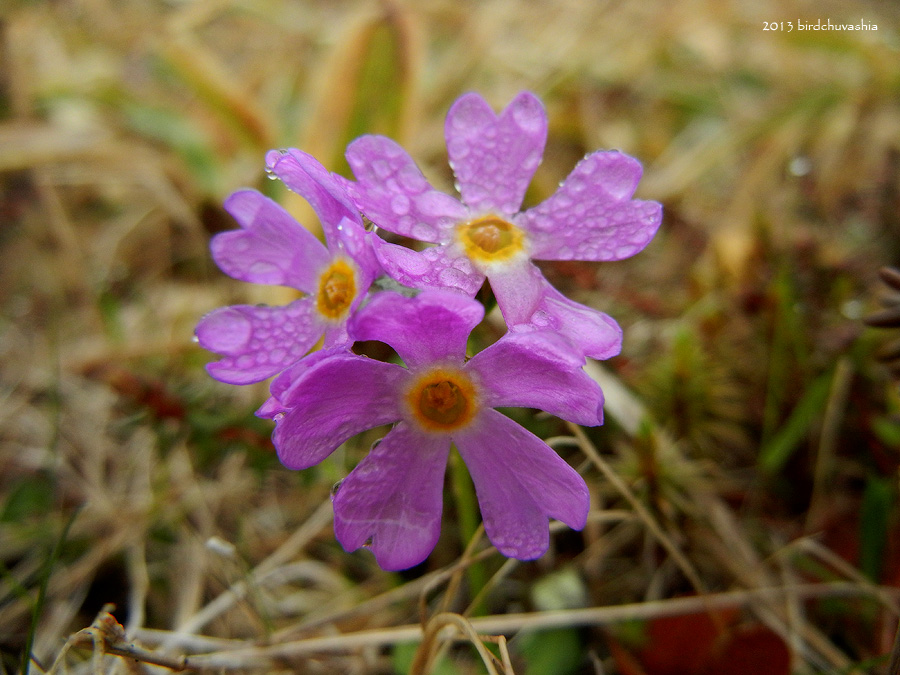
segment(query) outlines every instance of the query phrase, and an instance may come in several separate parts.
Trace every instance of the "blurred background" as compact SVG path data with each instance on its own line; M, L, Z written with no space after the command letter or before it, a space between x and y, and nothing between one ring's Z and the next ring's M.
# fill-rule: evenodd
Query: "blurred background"
M166 672L165 668L102 655L102 645L131 643L161 659L203 654L195 663L221 672L663 674L885 672L897 623L900 577L897 468L900 463L900 283L877 272L900 261L900 12L898 3L706 0L659 3L562 0L261 0L7 0L0 16L0 672L20 672L33 652L32 672ZM332 536L329 491L359 460L376 436L363 435L318 467L297 474L280 467L269 440L272 425L253 416L267 389L217 384L202 369L211 357L191 341L201 315L225 303L285 303L289 291L234 282L216 269L206 249L212 234L236 226L220 205L238 187L255 187L279 200L315 232L318 224L304 203L264 176L263 157L268 148L299 147L345 175L344 146L361 133L384 133L402 142L436 186L452 189L442 132L445 111L462 92L479 91L498 111L524 88L543 98L551 121L547 151L526 198L527 206L546 198L586 152L615 148L637 157L646 169L637 196L664 203L664 226L646 250L627 262L544 264L544 272L566 295L611 314L626 331L622 355L591 369L608 394L607 423L584 432L529 411L511 411L583 473L595 504L584 533L555 528L550 553L536 562L506 561L489 547L458 483L448 487L441 541L426 563L401 575L380 571L367 551L345 554ZM442 622L462 626L459 640L438 631ZM828 21L863 30L814 31Z

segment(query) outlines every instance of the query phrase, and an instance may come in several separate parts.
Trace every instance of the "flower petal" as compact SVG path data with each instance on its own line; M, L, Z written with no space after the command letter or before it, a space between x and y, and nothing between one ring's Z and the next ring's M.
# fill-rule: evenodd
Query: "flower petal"
M327 249L276 202L253 190L244 190L233 193L225 202L225 209L241 224L241 230L220 233L213 238L210 245L212 254L219 267L228 275L247 282L289 286L308 293L316 287L318 273L329 260Z
M472 93L460 97L449 110L445 126L445 134L450 163L454 171L464 203L474 212L486 213L499 210L499 215L511 216L519 210L527 188L541 160L547 135L547 117L542 104L538 98L529 92L521 92L498 117L487 102L478 94Z
M296 149L289 149L285 151L270 151L266 157L267 171L282 180L288 188L308 201L315 211L319 218L329 245L333 246L338 238L338 227L345 218L362 228L362 221L355 206L341 184L311 155Z
M629 257L643 249L654 236L662 220L662 208L660 203L630 199L641 176L641 166L635 159L618 152L595 152L579 162L556 193L540 204L517 217L516 223L528 231L534 260L617 260Z
M538 308L546 282L540 270L531 261L521 260L502 265L494 265L485 270L494 295L506 322L509 326L528 321Z
M471 296L475 294L484 282L484 275L473 267L466 256L455 256L444 246L429 247L420 252L375 238L372 243L376 256L385 273L402 285L418 289L439 288L454 289Z
M384 570L402 570L421 563L433 549L439 539L442 504L443 481L450 444L449 437L422 434L401 422L385 436L341 483L334 500L334 526L337 539L347 551L356 550L368 541L378 563Z
M536 408L576 423L591 426L602 423L603 396L598 384L582 370L584 359L573 353L570 341L550 330L516 334L509 333L492 345L474 356L466 365L466 370L476 372L484 398L483 404L489 407L507 406Z
M433 188L404 149L392 140L382 136L366 135L356 139L347 147L346 158L357 179L349 189L359 210L378 226L391 232L426 242L444 242L451 238L453 226L467 217L467 209L456 199Z
M238 305L220 308L209 313L199 323L195 331L199 344L206 349L223 355L222 359L207 365L207 370L214 379L232 384L246 384L261 381L281 371L303 357L323 333L324 328L309 298L302 298L284 307Z
M544 280L544 288L541 300L536 311L527 322L523 322L510 327L512 332L543 331L551 330L558 332L572 341L585 356L600 360L608 359L620 353L622 344L622 330L613 318L606 314L576 302L566 297Z
M356 434L371 428L401 419L401 386L409 377L408 370L396 365L377 361L353 354L341 354L320 361L300 375L279 398L287 410L282 418L277 418L273 439L280 461L289 469L304 469L319 463L341 444Z
M271 383L269 388L271 395L255 413L258 418L274 419L278 414L287 412L288 408L282 401L291 388L302 376L308 370L321 361L336 355L344 355L349 353L350 344L340 347L319 349L310 353L279 374Z
M467 337L484 316L484 308L479 302L455 291L431 290L422 292L412 299L390 290L378 293L349 321L348 328L351 335L355 340L376 340L391 345L411 370L423 365L439 362L453 362L461 365L465 358Z
M549 544L548 517L556 518L576 530L584 528L589 508L589 494L584 480L567 463L539 438L499 412L489 409L483 411L477 423L464 432L454 433L453 439L471 474L476 490L487 535L491 541L504 555L522 560L537 559L546 552Z

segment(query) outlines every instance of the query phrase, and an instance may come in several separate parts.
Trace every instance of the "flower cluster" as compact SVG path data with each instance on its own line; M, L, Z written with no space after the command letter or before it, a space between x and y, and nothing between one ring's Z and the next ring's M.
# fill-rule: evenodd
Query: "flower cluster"
M533 407L586 426L602 424L602 391L583 371L585 357L604 359L619 353L622 331L611 317L566 298L549 284L532 260L617 260L636 254L652 239L662 220L659 203L632 199L642 171L637 161L619 152L594 152L583 159L551 197L529 210L520 210L527 187L542 157L548 123L541 101L525 91L498 116L478 94L463 95L449 110L445 130L448 154L462 200L432 188L407 152L385 136L364 136L350 143L346 155L356 181L327 172L314 158L296 149L268 153L267 170L310 203L324 227L324 245L273 201L250 189L235 193L224 204L242 229L216 235L211 244L212 255L223 271L240 280L293 287L303 295L285 307L233 306L211 311L196 328L200 345L222 356L207 367L213 378L238 385L273 377L269 397L256 414L275 420L273 439L280 459L291 470L312 467L357 433L385 424L395 425L341 484L333 499L336 537L348 552L367 544L383 569L403 569L422 562L436 545L440 530L443 478L451 443L456 446L472 476L487 535L502 554L524 560L540 557L549 547L548 517L580 530L586 521L590 501L584 480L544 442L494 408ZM485 308L473 297L487 278L509 330L500 340L467 359L468 335L483 318ZM404 365L375 360L350 351L355 341L381 341L394 349ZM376 234L378 228L423 243L419 250L387 242ZM376 291L373 282L384 275L407 289Z

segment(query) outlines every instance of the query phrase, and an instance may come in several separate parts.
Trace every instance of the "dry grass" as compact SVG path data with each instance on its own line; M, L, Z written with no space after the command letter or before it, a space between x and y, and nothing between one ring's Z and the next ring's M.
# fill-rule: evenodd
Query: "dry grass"
M0 670L16 673L30 644L31 672L114 673L193 669L212 672L411 673L653 673L653 621L709 611L721 636L760 626L786 647L793 673L885 671L898 615L900 572L897 484L900 399L890 371L873 357L890 335L863 327L860 317L876 308L878 267L900 262L900 24L896 7L864 2L822 4L697 0L674 3L539 1L293 1L13 0L0 19ZM547 154L527 198L533 203L548 195L586 151L618 147L645 162L640 196L665 202L665 226L645 253L622 263L545 265L546 274L568 294L616 316L627 332L623 355L592 371L607 392L607 425L585 431L525 412L519 419L551 442L588 480L595 506L583 534L555 526L551 552L537 562L504 561L480 534L465 537L449 492L441 541L425 565L402 575L381 572L366 551L346 555L331 533L330 486L353 467L373 439L362 437L317 468L298 474L282 469L270 448L268 426L251 416L266 388L221 386L207 378L191 330L203 312L230 302L283 302L277 291L232 282L214 269L205 247L212 233L234 226L219 204L233 189L252 185L280 199L305 222L315 224L307 209L262 176L263 152L272 147L299 146L340 171L344 144L364 131L390 134L405 144L435 183L449 185L442 135L443 114L460 92L477 89L499 108L523 88L544 98L552 121ZM872 32L765 32L763 21L860 21L878 25Z

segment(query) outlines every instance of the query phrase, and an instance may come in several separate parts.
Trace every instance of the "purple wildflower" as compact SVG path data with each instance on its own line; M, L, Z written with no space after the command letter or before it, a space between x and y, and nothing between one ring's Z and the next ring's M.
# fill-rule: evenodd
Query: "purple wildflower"
M450 287L473 296L487 276L507 324L513 332L547 328L565 333L588 356L603 359L619 353L622 332L611 317L573 302L554 290L530 260L582 260L607 261L628 258L646 247L661 223L661 204L631 199L643 171L636 160L619 152L595 152L585 157L551 197L535 207L519 213L527 186L540 162L547 135L547 117L541 102L532 93L522 92L498 117L481 96L470 92L457 100L448 113L445 128L447 149L462 201L433 189L409 155L395 142L383 136L365 135L349 144L346 156L358 182L345 181L359 209L379 227L397 234L437 245L420 252L376 240L376 253L386 273L401 283L416 288Z
M212 255L221 269L232 277L249 282L293 287L307 295L283 307L238 305L217 309L206 315L197 326L196 335L202 347L223 355L219 361L208 364L207 369L214 378L232 384L245 384L260 381L280 372L303 357L324 334L324 348L350 344L345 323L366 294L374 278L380 270L358 212L335 179L312 157L298 151L271 160L290 181L289 186L308 200L318 214L323 227L327 247L272 200L253 190L237 191L226 200L225 208L241 224L241 229L217 234L211 242Z
M436 544L440 530L443 478L451 442L456 445L472 476L488 538L505 555L525 560L539 557L549 548L548 516L579 530L585 525L589 505L588 490L582 478L542 440L493 408L503 406L536 407L580 424L596 425L602 422L602 392L582 370L584 358L572 353L570 342L553 333L508 334L467 361L465 355L467 335L483 319L484 309L478 302L455 291L432 290L411 298L387 291L377 294L350 321L350 333L358 340L381 340L394 348L408 368L345 352L303 361L277 378L272 387L273 396L258 413L277 420L273 439L282 462L290 469L304 469L319 463L345 441L364 430L396 422L393 428L343 481L334 499L336 537L348 552L369 543L378 563L386 570L405 569L424 560Z

